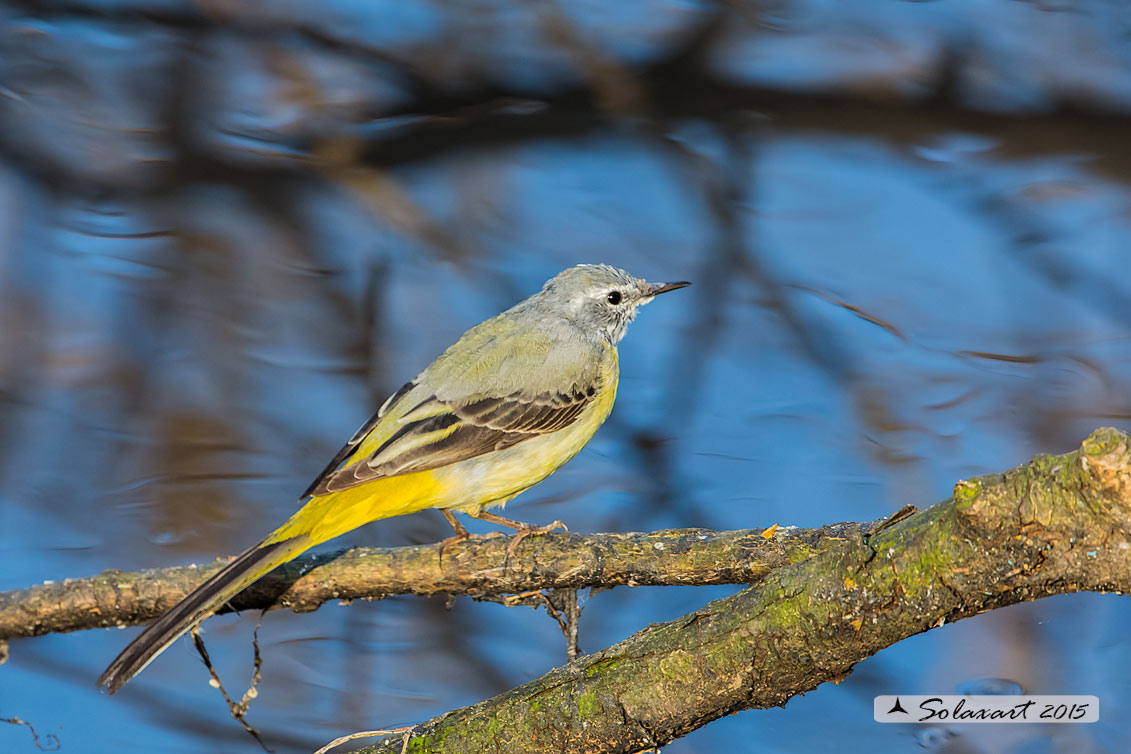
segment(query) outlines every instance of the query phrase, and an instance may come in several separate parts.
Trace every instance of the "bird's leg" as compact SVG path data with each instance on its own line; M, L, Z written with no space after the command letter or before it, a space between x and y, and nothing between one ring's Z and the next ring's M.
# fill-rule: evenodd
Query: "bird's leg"
M563 522L556 520L545 526L534 526L520 522L485 511L481 510L476 513L467 513L471 517L491 523L516 530L517 534L513 537L508 549L508 555L513 555L518 544L525 538L533 534L544 533L560 528L568 532L568 528Z
M442 565L445 552L448 546L465 540L469 539L471 535L467 529L459 522L454 513L447 509L440 509L440 511L456 534L445 539L440 542L439 562Z
M440 509L440 511L455 532L454 536L448 538L444 540L445 543L462 541L470 537L469 531L459 522L454 513L447 509Z
M448 546L460 542L464 541L472 537L469 531L460 522L452 511L448 509L440 509L440 511L454 531L454 535L445 539L440 542L440 551L439 558L442 565L444 554ZM499 532L492 532L483 536L488 537L493 537L502 536Z

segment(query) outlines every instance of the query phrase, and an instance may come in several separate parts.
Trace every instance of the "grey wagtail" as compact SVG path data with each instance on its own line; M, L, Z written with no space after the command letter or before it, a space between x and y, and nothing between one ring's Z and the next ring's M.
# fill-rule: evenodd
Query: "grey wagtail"
M488 512L546 478L583 448L610 413L616 394L619 374L617 345L640 307L659 294L690 285L686 282L650 283L607 265L577 265L548 280L541 291L467 331L421 373L394 393L339 451L299 499L310 499L284 524L195 589L130 643L98 679L113 694L179 637L269 571L318 544L370 522L437 507L461 537L468 536L453 511L527 532L539 530Z

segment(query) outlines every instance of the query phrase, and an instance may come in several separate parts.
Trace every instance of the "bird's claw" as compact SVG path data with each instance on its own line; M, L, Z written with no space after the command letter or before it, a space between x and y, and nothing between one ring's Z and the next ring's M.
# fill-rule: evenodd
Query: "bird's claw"
M513 556L518 546L522 540L531 535L551 532L556 529L561 529L568 532L568 527L558 519L549 524L542 526L527 526L520 529L513 535L507 550L508 558Z

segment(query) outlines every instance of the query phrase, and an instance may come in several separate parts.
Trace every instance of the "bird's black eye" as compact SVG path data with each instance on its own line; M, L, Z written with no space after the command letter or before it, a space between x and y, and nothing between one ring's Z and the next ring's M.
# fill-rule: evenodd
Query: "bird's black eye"
M615 306L620 304L622 300L622 295L620 291L614 290L608 293L607 298L608 303Z

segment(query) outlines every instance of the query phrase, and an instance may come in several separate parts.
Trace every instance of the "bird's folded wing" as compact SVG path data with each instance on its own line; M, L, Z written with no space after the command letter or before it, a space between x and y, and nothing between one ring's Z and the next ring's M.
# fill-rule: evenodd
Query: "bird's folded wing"
M308 494L323 495L380 478L432 469L510 447L526 440L557 431L573 423L598 394L601 386L598 376L560 391L526 395L520 391L503 396L477 395L460 400L442 401L431 395L410 408L397 420L399 427L374 450L362 458L351 459L344 467L338 467L378 424L384 414L378 412L340 452L319 478L312 484ZM407 392L396 400L406 400Z
M416 382L408 382L386 400L382 406L364 423L344 445L301 495L300 500L314 494L320 485L356 450L358 446L371 432L377 424L379 420L388 414L389 409L397 403L416 386Z

